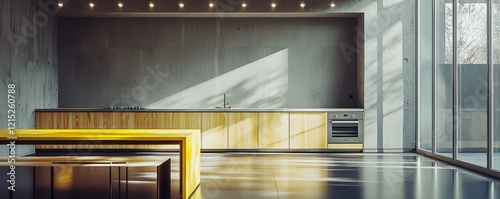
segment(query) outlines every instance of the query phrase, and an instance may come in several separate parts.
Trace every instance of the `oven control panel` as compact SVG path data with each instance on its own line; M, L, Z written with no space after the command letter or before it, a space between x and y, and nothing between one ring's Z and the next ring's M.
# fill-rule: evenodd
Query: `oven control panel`
M335 113L337 112L328 113L327 117L329 119L327 120L340 119L363 119L363 113L359 112L350 112L352 113L347 112L343 112Z

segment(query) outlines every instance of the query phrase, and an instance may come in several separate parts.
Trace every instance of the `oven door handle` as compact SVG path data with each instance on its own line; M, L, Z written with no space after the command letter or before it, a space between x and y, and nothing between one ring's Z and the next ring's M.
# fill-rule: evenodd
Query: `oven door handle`
M339 120L332 120L331 123L337 124L348 123L353 124L357 124L360 122L358 121L347 121L343 120L345 121Z

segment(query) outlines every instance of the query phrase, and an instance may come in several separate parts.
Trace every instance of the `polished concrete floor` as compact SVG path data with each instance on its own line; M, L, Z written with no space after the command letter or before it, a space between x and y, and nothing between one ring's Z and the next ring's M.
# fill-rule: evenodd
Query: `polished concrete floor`
M368 198L372 199L401 198L418 198L427 199L460 198L464 199L473 198L500 198L500 181L482 176L415 154L204 154L202 161L202 198L274 198L278 199L305 198Z
M240 199L270 198L274 199L335 198L345 198L354 199L358 198L383 199L406 198L437 199L452 198L463 199L500 198L500 181L473 173L468 171L415 154L362 154L314 153L286 153L282 154L262 153L203 153L201 161L202 181L199 194L201 198ZM140 186L137 196L141 199L154 198L154 194L143 194L147 190L153 193L155 189L155 184L145 182L152 179L151 172L138 173L133 182ZM179 160L177 154L157 154L163 158L168 157L172 158L172 198L179 198L179 169ZM91 176L96 174L91 172L81 171L77 174L80 179L87 179L82 184L92 184L92 178L82 178L82 176ZM107 198L107 194L103 194L102 198ZM101 175L106 175L104 169ZM100 198L96 196L91 199Z

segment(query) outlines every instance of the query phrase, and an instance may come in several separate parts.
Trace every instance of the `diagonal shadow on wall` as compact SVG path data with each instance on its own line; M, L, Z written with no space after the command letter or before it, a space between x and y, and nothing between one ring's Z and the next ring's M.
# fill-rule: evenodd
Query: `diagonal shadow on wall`
M279 107L284 103L283 99L288 89L288 50L285 49L260 59L208 80L147 105L146 108L190 108L194 107L207 108L223 107L221 96L226 95L226 101L237 107L253 108L256 107Z

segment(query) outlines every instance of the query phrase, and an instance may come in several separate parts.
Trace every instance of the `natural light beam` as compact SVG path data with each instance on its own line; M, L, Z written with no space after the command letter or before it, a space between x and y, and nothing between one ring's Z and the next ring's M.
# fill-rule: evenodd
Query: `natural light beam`
M145 106L148 108L212 108L223 106L223 94L226 94L226 101L235 108L275 108L282 107L285 103L284 99L288 89L288 49L284 49L238 68L189 88L160 100Z

